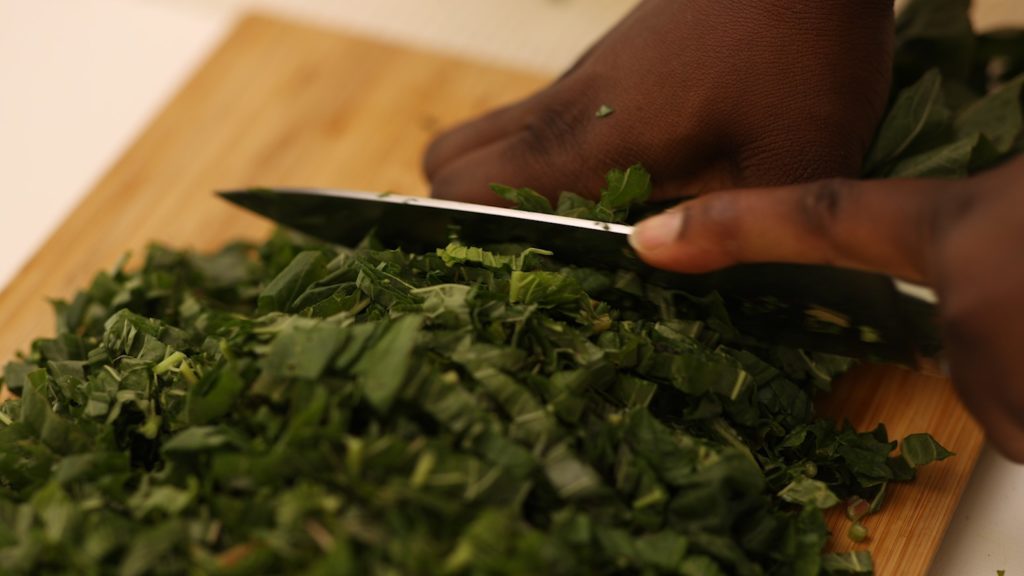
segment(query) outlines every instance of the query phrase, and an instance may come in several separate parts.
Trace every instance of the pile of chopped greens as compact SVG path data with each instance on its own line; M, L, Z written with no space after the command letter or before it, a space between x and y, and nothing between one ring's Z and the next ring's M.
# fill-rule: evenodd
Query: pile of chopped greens
M35 341L28 356L5 367L5 384L21 397L0 407L0 570L11 573L162 573L259 574L293 572L344 574L715 574L810 573L869 565L861 556L821 556L826 534L821 511L852 495L874 502L889 481L910 479L916 466L948 454L926 434L908 437L898 458L884 428L862 433L814 417L811 400L849 361L772 346L735 348L736 334L716 297L700 300L645 284L631 273L571 267L534 248L448 246L434 253L410 254L366 244L350 251L278 234L261 247L235 244L209 256L152 247L141 271L100 273L90 288L58 306L58 337Z
M100 273L89 288L56 305L58 331L3 369L3 384L20 397L0 406L0 573L9 574L564 574L799 575L871 573L868 553L825 554L824 510L846 501L855 520L879 508L889 482L911 480L917 467L951 455L925 433L893 442L882 427L864 433L816 416L812 402L851 361L766 343L753 345L733 326L719 297L694 297L648 284L630 272L578 267L534 246L450 246L415 255L381 246L371 237L354 249L333 247L279 231L263 245L233 244L211 255L153 246L140 269ZM1024 44L1019 33L973 36L966 65L928 73L914 57L915 51L961 58L963 29L947 26L952 1L913 3L901 20L896 97L865 168L870 175L960 175L991 164L1022 148L1020 104ZM644 170L613 171L599 202L572 195L553 206L528 191L498 187L498 192L529 208L616 222L650 191Z

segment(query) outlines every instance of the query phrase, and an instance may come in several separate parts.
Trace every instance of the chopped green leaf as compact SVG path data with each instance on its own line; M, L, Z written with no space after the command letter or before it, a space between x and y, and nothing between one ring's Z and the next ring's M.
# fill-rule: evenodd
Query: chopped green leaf
M550 214L554 212L549 200L545 197L530 188L515 188L499 184L491 184L490 189L503 198L514 203L515 207L520 210Z
M901 444L901 456L913 469L933 462L943 460L953 455L953 453L947 450L938 443L930 434L924 433L919 433L906 436Z

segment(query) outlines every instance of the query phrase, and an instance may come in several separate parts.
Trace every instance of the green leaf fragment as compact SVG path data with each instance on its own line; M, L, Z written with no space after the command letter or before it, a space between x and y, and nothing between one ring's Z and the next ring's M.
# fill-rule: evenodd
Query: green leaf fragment
M553 213L554 211L549 200L545 197L530 188L515 188L499 184L490 184L491 190L503 198L513 203L517 209L533 212L537 212L549 214Z
M967 138L976 134L984 136L991 144L995 153L1001 155L1009 152L1021 132L1022 124L1021 91L1024 86L1024 75L1021 75L958 112L953 125L961 138Z
M874 172L886 163L898 158L915 143L948 120L951 112L945 107L942 90L942 76L938 70L929 70L918 82L902 91L888 112L865 162L866 172Z
M821 509L828 509L839 503L839 498L829 489L828 485L821 481L800 475L779 492L779 497L788 502L807 506L811 506Z
M869 537L868 529L858 521L853 523L848 529L847 536L851 541L859 543L864 542Z
M327 262L322 252L316 251L305 251L299 253L263 290L259 296L257 313L264 314L275 311L288 311L291 305L302 293L305 289L325 275Z
M843 575L874 574L874 568L870 553L866 551L852 551L854 552L825 554L822 559L822 568L825 573L831 575Z
M943 460L955 454L942 447L930 434L924 433L908 435L901 444L901 457L910 467L914 468L934 462Z
M281 328L272 341L264 361L265 368L269 374L275 377L313 379L319 378L330 362L344 341L346 334L338 324L328 321L295 319L295 321Z
M368 346L352 369L353 373L359 378L364 392L368 400L377 410L387 411L399 393L402 386L413 363L412 353L420 334L423 318L416 315L407 315L383 325L380 334L374 342Z
M967 176L977 147L980 140L979 134L974 134L951 143L898 161L888 172L888 176L896 178L961 178Z
M521 271L517 270L512 272L509 281L509 301L513 303L534 304L545 306L557 306L579 302L585 295L579 285L572 276L558 272L538 271Z
M163 445L163 450L168 453L181 452L197 452L217 449L231 444L232 440L224 430L214 426L193 426L182 431L167 440Z
M623 171L619 170L611 170L606 177L606 187L602 190L596 209L596 214L599 220L610 222L623 221L628 215L629 207L645 202L649 198L652 188L650 175L641 165L635 165Z

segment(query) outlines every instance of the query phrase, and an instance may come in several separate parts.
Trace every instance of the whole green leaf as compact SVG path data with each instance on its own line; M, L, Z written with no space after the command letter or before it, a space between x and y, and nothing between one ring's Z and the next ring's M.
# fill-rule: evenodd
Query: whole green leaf
M904 89L897 97L885 118L864 163L866 173L877 173L888 163L898 158L913 145L920 144L920 140L949 121L950 113L944 103L942 88L942 77L938 70L933 69L924 74L915 84Z
M1021 132L1022 124L1021 91L1024 86L1024 74L990 93L957 113L954 123L957 133L962 139L980 133L990 142L998 154L1004 154L1010 150Z
M916 155L899 161L888 171L887 176L894 178L961 178L967 175L976 149L979 143L980 135L976 133L951 143Z

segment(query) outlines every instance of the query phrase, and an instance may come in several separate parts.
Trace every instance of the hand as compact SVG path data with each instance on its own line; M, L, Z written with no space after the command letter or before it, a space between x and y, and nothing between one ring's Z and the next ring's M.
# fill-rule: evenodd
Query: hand
M953 380L963 401L987 431L990 439L1008 457L1024 463L1024 203L1024 160L1023 156L995 170L964 180L915 180L863 181L833 180L773 189L752 189L713 193L639 223L632 240L640 256L654 266L684 272L701 272L743 262L793 262L861 268L928 283L936 288L940 299L939 311Z
M655 177L654 199L661 200L728 187L789 184L826 177L856 175L886 103L890 79L892 32L892 0L645 0L553 85L520 102L447 131L431 144L424 161L436 197L490 203L501 200L487 189L490 182L532 187L552 198L563 189L596 196L606 170L642 163ZM615 112L601 119L594 114L604 104Z

